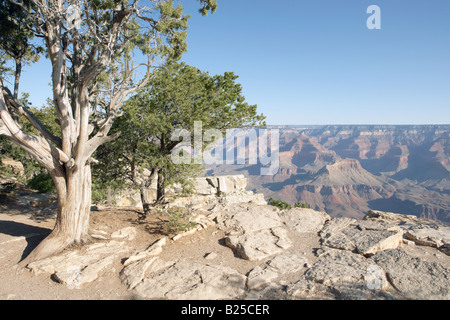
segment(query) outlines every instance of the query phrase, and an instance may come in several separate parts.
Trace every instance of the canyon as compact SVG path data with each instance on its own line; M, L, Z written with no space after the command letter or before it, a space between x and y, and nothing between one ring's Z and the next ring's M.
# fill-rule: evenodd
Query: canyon
M369 210L377 210L395 212L443 222L450 224L450 125L325 125L321 126L268 126L269 130L279 130L279 146L280 168L275 175L264 176L260 175L261 164L207 166L206 175L242 174L247 177L249 190L264 194L266 199L275 198L291 203L302 201L315 210L324 211L334 217L362 218Z

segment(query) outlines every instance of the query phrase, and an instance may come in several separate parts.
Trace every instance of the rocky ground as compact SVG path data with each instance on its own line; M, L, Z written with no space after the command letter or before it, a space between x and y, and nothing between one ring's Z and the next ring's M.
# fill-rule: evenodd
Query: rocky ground
M167 233L163 227L165 220L157 214L141 222L138 212L133 209L107 208L91 212L91 231L94 241L87 246L69 248L58 256L32 263L25 268L16 265L53 227L52 202L38 194L23 193L0 204L0 299L56 299L61 300L80 299L85 300L138 299L201 300L228 299L238 300L251 299L369 299L450 299L450 227L409 216L380 212L370 212L362 221L346 218L331 218L327 214L308 209L281 210L261 203L260 197L234 197L196 205L193 218L198 224L192 231L176 235Z

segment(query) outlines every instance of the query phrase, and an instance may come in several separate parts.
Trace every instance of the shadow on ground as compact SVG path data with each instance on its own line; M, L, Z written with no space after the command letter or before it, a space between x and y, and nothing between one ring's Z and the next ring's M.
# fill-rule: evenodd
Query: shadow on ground
M51 229L38 227L18 222L10 221L0 221L0 234L8 235L14 237L24 237L27 243L26 247L23 252L20 260L23 260L43 239L51 233Z

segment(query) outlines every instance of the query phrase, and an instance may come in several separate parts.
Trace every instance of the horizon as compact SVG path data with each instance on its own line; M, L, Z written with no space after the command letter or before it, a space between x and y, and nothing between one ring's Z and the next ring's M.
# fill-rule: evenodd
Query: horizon
M358 124L346 124L343 123L339 124L274 124L266 125L267 127L272 126L450 126L450 123L446 124L445 123L439 124L435 124L429 123L431 124L381 124L383 123L377 124L366 124L362 123Z

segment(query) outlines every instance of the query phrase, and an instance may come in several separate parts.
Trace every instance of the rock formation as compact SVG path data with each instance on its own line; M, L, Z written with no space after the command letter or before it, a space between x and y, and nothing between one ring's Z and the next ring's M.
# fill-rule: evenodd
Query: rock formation
M142 250L133 250L129 244L135 234L133 226L108 234L98 234L100 241L85 248L67 251L63 255L32 263L27 267L36 273L47 273L55 280L70 286L81 287L95 280L99 281L114 261L120 261L120 270L114 271L126 287L141 299L385 299L450 299L450 228L439 223L410 216L372 210L361 220L346 218L333 218L324 212L299 208L284 210L265 204L255 203L254 196L229 203L221 201L211 202L203 198L215 195L217 200L231 189L240 193L245 191L235 186L242 179L218 177L206 185L203 180L203 192L197 205L203 204L193 219L202 223L182 237L162 237ZM181 244L186 255L170 256L169 252ZM202 252L202 246L208 239L208 251ZM229 257L226 261L217 252L221 252ZM228 188L217 193L221 185ZM228 185L219 181L235 181ZM197 236L200 242L189 241ZM200 251L201 257L195 255Z
M403 126L363 125L331 125L329 126L273 126L268 129L280 129L280 171L273 176L259 176L259 165L225 165L208 168L209 173L218 175L243 173L248 177L250 190L265 194L267 201L270 197L293 203L300 201L305 202L318 211L325 211L332 217L346 217L362 219L367 210L392 211L448 223L450 223L450 147L450 125Z

